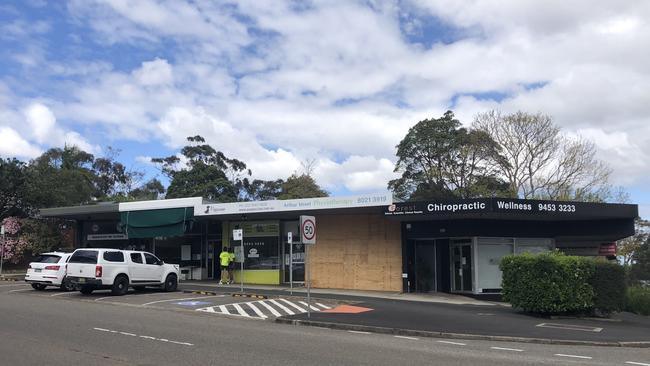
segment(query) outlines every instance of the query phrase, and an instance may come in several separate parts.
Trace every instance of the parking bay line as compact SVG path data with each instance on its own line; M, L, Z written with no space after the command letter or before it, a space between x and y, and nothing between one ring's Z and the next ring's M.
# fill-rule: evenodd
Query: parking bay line
M75 291L70 291L72 292L62 292L50 295L48 296L52 297L65 295L74 294L79 294Z
M157 303L176 301L192 300L199 299L212 298L219 297L223 297L226 295L211 295L213 296L208 296L196 297L186 298L170 299L154 301L139 305L141 306L145 306Z
M35 291L32 289L18 289L14 290L11 290L6 293L9 293L21 292L26 291Z
M627 361L624 363L632 365L645 366L650 366L650 363L644 363L629 361Z
M27 286L31 284L25 283L21 283L19 284L6 284L0 285L0 287L10 287L23 286Z

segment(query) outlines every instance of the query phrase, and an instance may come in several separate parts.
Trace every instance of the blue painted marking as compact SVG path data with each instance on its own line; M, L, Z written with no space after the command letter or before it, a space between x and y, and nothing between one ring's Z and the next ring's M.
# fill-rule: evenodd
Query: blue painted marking
M198 301L185 301L181 302L177 302L174 304L185 306L193 306L206 305L210 305L211 303L212 302Z

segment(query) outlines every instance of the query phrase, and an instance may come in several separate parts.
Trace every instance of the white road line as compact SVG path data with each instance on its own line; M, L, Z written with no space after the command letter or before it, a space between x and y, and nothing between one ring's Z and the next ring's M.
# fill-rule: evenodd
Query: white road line
M105 299L111 298L115 298L115 295L111 296L101 297L94 300L95 302Z
M627 364L642 366L650 366L650 363L644 363L629 361L624 362Z
M78 294L77 292L73 291L69 292L63 292L50 295L48 296L52 297L66 295L74 294Z
M229 314L231 313L227 310L226 305L221 305L220 307L219 305L220 312L223 314Z
M272 299L268 301L280 308L288 314L290 315L294 315L295 313L291 310L278 302L278 301Z
M320 309L316 307L312 306L314 305L310 305L309 304L309 308L311 308L311 310L316 311L320 311ZM308 305L307 303L303 301L300 301L298 302L306 307L308 306Z
M562 357L574 358L583 359L592 359L592 357L588 356L573 355L565 354L555 354L555 356Z
M449 344L453 345L466 346L466 343L455 342L449 341L444 341L440 340L436 342L440 343Z
M145 306L157 303L176 301L193 300L196 299L213 298L216 296L205 296L201 297L183 298L174 299L170 299L154 301L139 305L141 306Z
M371 334L371 332L360 331L348 330L349 333L362 334Z
M17 289L15 290L11 290L7 292L9 293L19 292L26 291L35 291L32 289Z
M510 348L496 347L490 347L490 348L495 350L510 351L518 352L522 352L525 350L519 349Z
M269 305L264 301L262 301L258 302L271 312L274 316L279 317L282 315L274 309L274 308Z
M419 339L415 337L403 336L395 335L394 337L396 338L412 340L419 340Z
M128 336L133 337L137 337L145 339L163 342L178 344L178 345L193 346L194 344L186 342L182 342L170 340L162 338L158 338L150 336L140 335L135 334L127 332L118 331L101 328L93 328L91 329L103 332L106 332Z
M285 299L279 299L279 300L284 302L293 307L299 311L303 313L307 312L308 311L300 307L292 302L289 301Z
M250 315L238 304L233 304L233 306L241 316L248 317L250 317Z
M260 309L255 306L254 303L247 303L248 306L253 309L253 310L259 317L264 319L268 318L265 314L260 311Z
M26 283L22 283L20 284L10 284L0 285L0 287L9 287L24 286L28 286L30 285Z
M320 303L314 303L318 306L325 309L331 309L331 307L325 305Z

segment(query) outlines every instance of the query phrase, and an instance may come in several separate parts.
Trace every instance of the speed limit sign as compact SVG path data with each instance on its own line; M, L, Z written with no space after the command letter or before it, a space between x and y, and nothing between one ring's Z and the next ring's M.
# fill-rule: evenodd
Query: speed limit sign
M300 216L300 224L301 240L303 244L316 244L316 220L314 216Z

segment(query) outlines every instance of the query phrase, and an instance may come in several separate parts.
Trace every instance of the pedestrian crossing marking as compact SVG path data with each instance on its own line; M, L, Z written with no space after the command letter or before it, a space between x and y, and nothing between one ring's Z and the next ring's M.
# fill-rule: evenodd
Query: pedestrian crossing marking
M285 299L280 299L280 301L282 301L293 307L299 311L299 312L304 313L308 311L291 302Z
M265 319L279 317L285 315L293 315L307 312L307 303L303 301L299 301L293 302L282 298L280 299L269 299L220 305L196 309L198 311L248 318L259 319ZM316 312L328 310L332 308L319 302L309 306L310 310Z
M270 300L270 302L277 306L284 311L289 315L294 315L295 313L286 307L275 300Z

